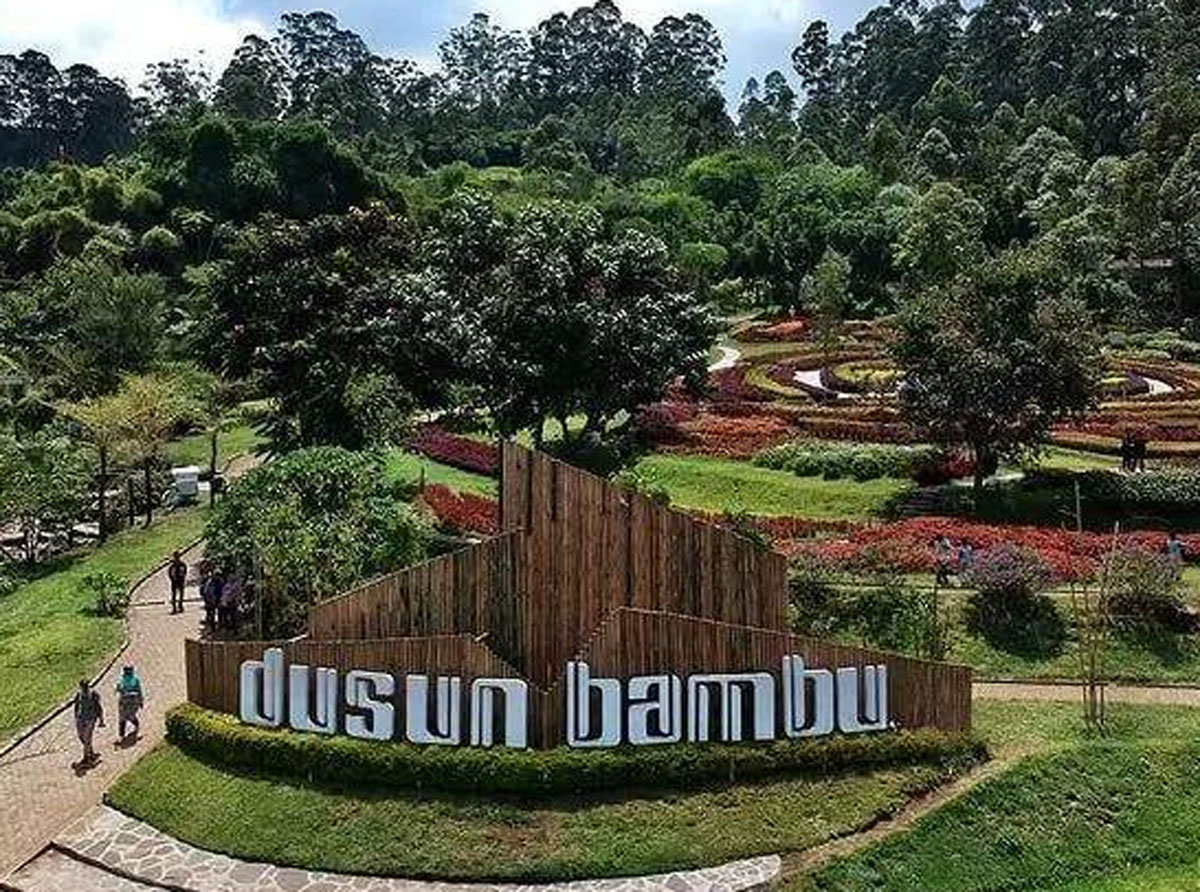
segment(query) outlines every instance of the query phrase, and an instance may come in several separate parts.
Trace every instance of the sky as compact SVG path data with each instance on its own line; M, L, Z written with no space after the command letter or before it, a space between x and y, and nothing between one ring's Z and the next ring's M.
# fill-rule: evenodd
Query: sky
M137 87L148 62L184 57L203 60L218 75L242 37L250 33L269 34L282 11L324 9L365 38L375 52L414 59L427 69L436 67L437 47L449 29L465 22L476 11L488 12L503 27L526 29L556 11L570 11L583 3L558 0L310 0L311 6L303 0L0 0L0 53L19 52L32 47L48 54L59 68L81 61ZM617 1L625 16L648 30L665 15L696 11L710 18L722 36L729 62L724 78L726 95L735 103L748 76L761 77L774 68L788 72L791 51L807 24L818 17L827 20L836 34L851 26L877 0L622 0Z

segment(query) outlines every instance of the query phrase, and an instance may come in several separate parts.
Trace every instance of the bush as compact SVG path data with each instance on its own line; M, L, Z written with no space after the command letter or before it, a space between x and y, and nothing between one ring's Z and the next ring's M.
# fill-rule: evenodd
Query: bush
M876 735L736 745L713 744L583 750L564 748L547 751L416 746L405 743L386 743L257 728L239 723L234 717L184 703L167 714L167 736L170 742L192 755L228 765L317 782L348 784L371 789L410 789L509 794L537 797L566 793L603 792L624 788L690 788L723 782L872 769L925 762L964 767L987 758L986 746L974 736L923 729Z
M335 446L297 450L255 469L237 481L209 519L206 530L206 560L227 575L261 583L263 634L271 638L288 637L303 629L307 608L316 601L337 594L362 580L415 563L426 554L431 529L422 514L407 503L415 493L406 483L389 481L381 454L351 452Z
M943 483L955 476L970 472L970 468L954 455L934 446L907 446L884 444L839 443L820 440L798 440L764 450L755 456L754 463L760 466L791 472L799 476L822 476L828 479L850 479L865 481L882 478L915 478L926 484Z
M1182 581L1180 570L1168 556L1134 548L1122 548L1107 557L1103 565L1103 577L1108 589L1110 618L1118 626L1179 631L1192 631L1192 618L1186 609L1181 595Z
M84 577L81 582L84 589L90 594L96 615L123 618L127 613L131 599L131 591L128 580L110 571L97 571Z
M1061 648L1065 635L1065 629L1060 615L1051 602L1041 594L1052 581L1052 573L1035 551L1007 544L1002 544L976 554L973 565L964 574L965 582L977 590L973 600L973 625L996 646L1011 651L1035 653L1054 652Z
M792 624L797 633L815 637L826 637L837 630L845 620L845 612L842 605L839 584L842 575L837 562L813 553L802 553L791 562L789 577L789 597L792 614Z

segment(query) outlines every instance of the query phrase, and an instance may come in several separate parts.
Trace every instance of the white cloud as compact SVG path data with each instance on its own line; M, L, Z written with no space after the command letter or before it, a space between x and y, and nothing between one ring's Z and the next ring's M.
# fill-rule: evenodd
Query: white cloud
M132 89L142 81L147 63L186 57L202 62L218 75L243 37L249 33L265 33L269 30L251 18L224 16L220 0L0 0L0 52L19 52L32 47L49 55L59 69L75 63L89 64L106 74L122 77Z

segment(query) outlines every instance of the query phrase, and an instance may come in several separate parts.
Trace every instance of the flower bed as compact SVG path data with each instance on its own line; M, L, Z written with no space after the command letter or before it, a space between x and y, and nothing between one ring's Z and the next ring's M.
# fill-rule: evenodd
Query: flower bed
M493 535L499 531L499 507L497 501L472 493L458 492L440 484L426 486L421 495L421 499L430 509L441 525L456 533L474 533Z
M499 469L499 452L496 445L449 433L436 425L424 425L409 442L410 447L431 459L460 469L495 477Z
M710 373L709 378L710 385L713 390L713 399L720 401L751 402L770 402L777 398L776 394L771 393L747 381L746 376L749 368L743 364L731 368L721 369Z
M804 339L810 329L810 323L808 319L803 317L787 317L768 323L754 323L738 334L739 339L747 343L781 342L798 341Z
M1034 550L1060 580L1087 578L1094 570L1098 559L1113 547L1113 536L1106 534L1073 532L1029 526L998 526L967 522L959 518L939 517L920 517L889 524L862 526L845 539L818 543L793 543L788 550L794 553L814 553L824 558L842 563L854 563L869 557L879 558L907 572L928 572L934 569L932 541L944 535L954 542L967 541L977 550L985 550L1004 544L1016 545ZM1162 532L1136 532L1120 536L1120 546L1163 554L1167 536ZM1188 554L1200 554L1200 533L1180 537Z

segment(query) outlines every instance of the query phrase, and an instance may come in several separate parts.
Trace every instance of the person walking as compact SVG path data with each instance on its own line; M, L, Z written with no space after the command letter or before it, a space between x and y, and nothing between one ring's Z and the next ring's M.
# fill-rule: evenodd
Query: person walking
M933 546L936 585L948 585L952 563L954 555L954 551L949 539L944 535L935 538Z
M144 694L142 684L132 665L125 665L116 686L118 702L118 736L120 741L126 741L125 726L132 723L134 740L140 734L140 725L138 714L144 703Z
M103 708L99 693L91 686L87 679L81 679L73 701L74 717L77 735L83 748L82 760L77 765L84 767L94 764L100 758L92 745L96 726L105 727Z
M224 584L223 579L219 570L213 571L209 570L201 586L201 592L205 613L205 622L211 635L217 631L218 623L218 611L220 606Z
M171 614L183 612L184 593L188 571L187 564L183 561L180 551L175 551L168 567L168 576L171 588Z
M1133 461L1134 465L1133 470L1139 473L1144 473L1146 470L1146 461L1148 453L1148 439L1144 433L1139 432L1133 442Z
M1169 561L1175 568L1182 568L1185 562L1186 553L1184 545L1175 532L1170 532L1166 545L1166 550Z
M223 582L219 605L220 622L221 627L236 634L237 629L242 590L241 583L235 576Z
M962 580L969 574L974 564L974 549L970 542L966 540L961 540L957 550L957 575L962 585Z

